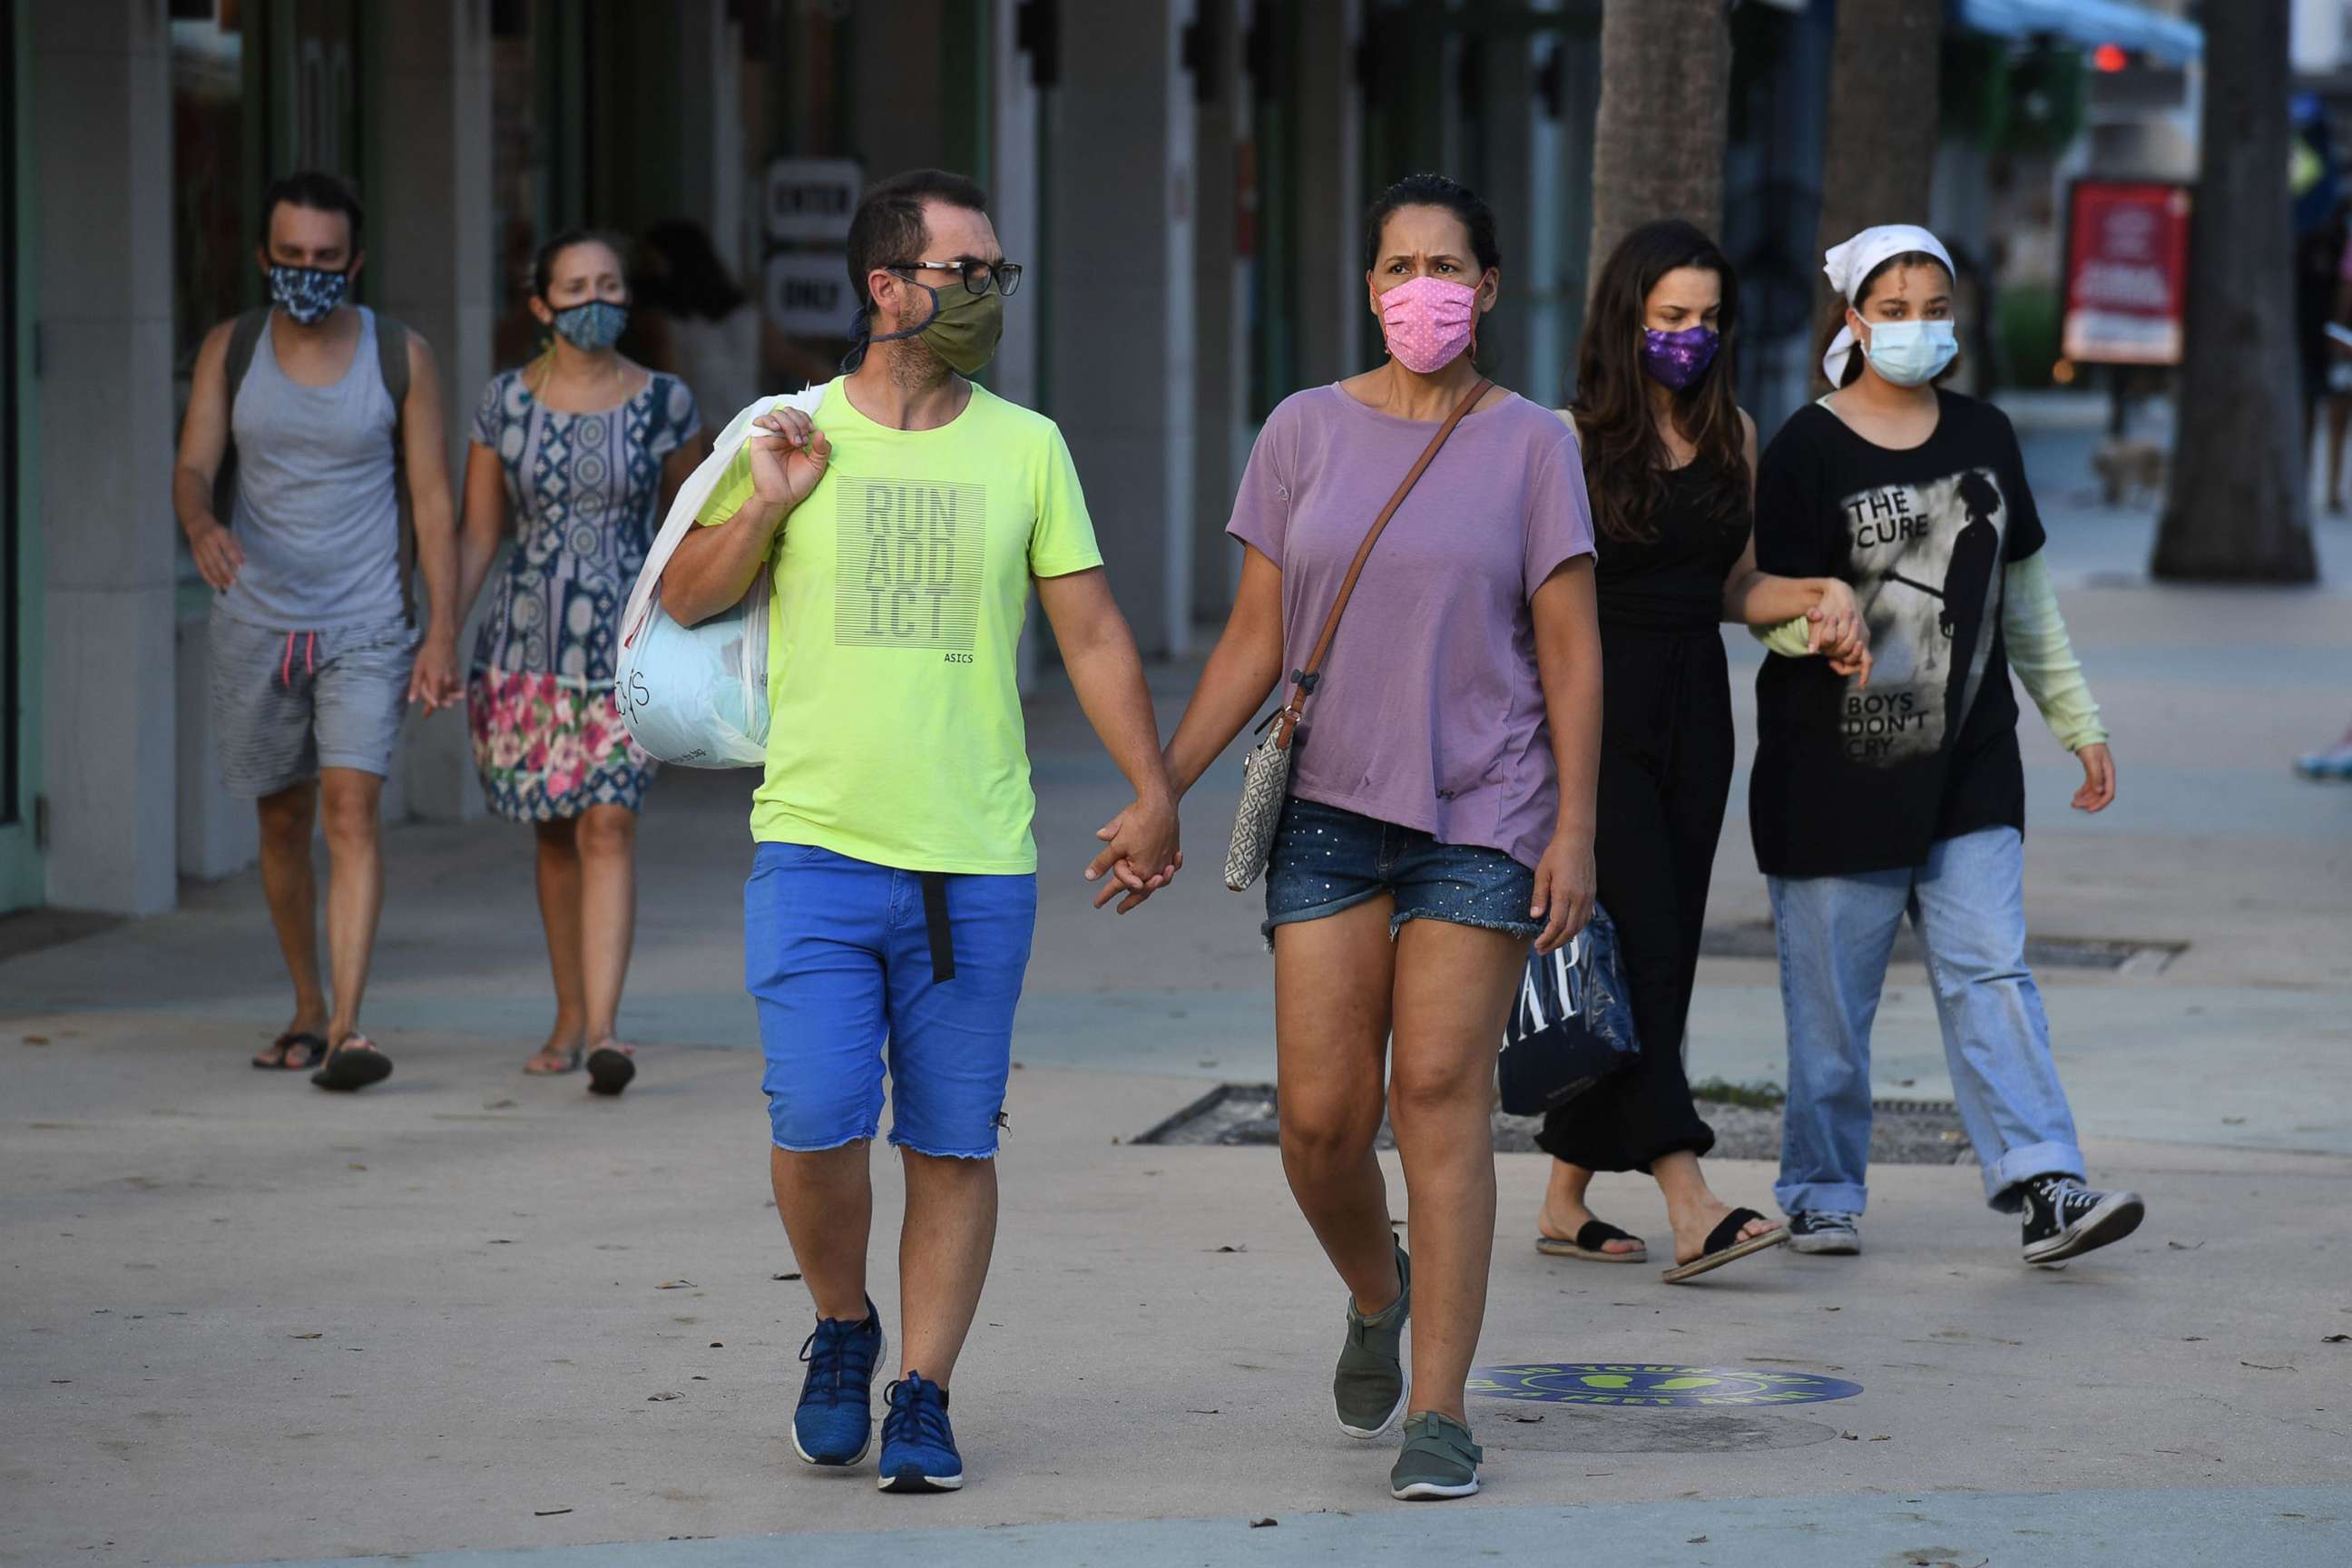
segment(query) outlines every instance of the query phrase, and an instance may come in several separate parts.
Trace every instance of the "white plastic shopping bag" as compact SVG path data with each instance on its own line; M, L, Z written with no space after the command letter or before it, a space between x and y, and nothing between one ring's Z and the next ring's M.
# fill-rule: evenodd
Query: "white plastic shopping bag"
M767 658L771 581L764 567L737 607L693 627L683 626L660 605L659 582L665 567L739 450L750 440L755 417L780 407L815 413L824 389L814 386L795 395L762 397L735 415L717 440L711 452L680 488L644 563L623 613L614 693L625 724L638 747L664 763L714 768L762 765L769 724Z

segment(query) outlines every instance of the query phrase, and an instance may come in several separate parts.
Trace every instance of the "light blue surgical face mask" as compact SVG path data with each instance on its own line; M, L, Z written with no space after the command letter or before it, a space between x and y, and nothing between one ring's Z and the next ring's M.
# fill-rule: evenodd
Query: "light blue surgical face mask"
M1865 352L1870 364L1885 381L1898 386L1916 386L1930 381L1948 368L1958 353L1954 323L1950 320L1931 321L1912 320L1865 323L1870 335Z

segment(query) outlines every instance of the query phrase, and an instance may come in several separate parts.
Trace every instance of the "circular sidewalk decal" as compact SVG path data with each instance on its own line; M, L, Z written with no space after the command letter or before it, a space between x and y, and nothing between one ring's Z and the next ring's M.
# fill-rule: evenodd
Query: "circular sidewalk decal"
M1466 1391L1494 1398L1609 1407L1685 1408L1811 1404L1851 1397L1863 1392L1861 1384L1819 1374L1645 1363L1546 1363L1475 1368Z

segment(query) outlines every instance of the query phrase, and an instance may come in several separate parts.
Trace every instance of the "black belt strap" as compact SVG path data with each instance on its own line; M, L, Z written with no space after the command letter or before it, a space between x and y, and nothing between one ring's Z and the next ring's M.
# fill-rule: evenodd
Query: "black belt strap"
M944 873L919 872L922 890L927 928L935 984L944 984L955 978L956 967L947 897L947 879Z

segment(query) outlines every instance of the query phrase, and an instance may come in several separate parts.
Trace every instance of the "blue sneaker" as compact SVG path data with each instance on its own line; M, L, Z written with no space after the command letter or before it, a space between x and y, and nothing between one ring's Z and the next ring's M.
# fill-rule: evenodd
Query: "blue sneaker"
M866 1318L859 1323L821 1318L799 1357L808 1367L793 1425L793 1444L802 1460L814 1465L851 1466L864 1460L872 1444L871 1385L887 1344L877 1314L869 1297Z
M948 1415L949 1392L912 1371L903 1379L888 1385L885 1394L887 1410L883 1421L879 1490L909 1493L957 1490L962 1486L962 1469Z

